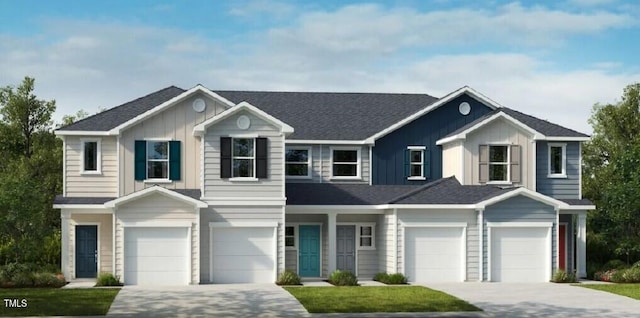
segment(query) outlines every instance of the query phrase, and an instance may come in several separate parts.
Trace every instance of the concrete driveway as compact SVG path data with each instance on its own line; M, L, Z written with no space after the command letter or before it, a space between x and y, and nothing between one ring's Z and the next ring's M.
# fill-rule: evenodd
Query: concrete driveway
M640 317L640 301L613 294L565 284L543 283L534 284L496 283L449 283L435 284L424 284L429 288L442 291L467 301L483 309L489 316L500 317Z
M132 316L159 317L309 317L308 313L296 299L283 289L273 284L234 284L232 285L199 285L175 287L148 287L126 286L119 292L111 306L107 316L115 316L128 317Z

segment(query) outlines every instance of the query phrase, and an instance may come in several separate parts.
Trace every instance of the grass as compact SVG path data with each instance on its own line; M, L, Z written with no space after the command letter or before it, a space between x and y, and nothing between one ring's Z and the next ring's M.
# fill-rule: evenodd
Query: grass
M115 297L120 290L116 288L104 289L64 289L42 288L29 288L21 289L18 288L14 289L0 289L0 316L71 316L94 315L106 315ZM26 307L22 308L8 308L5 299L18 299L19 304L26 299Z
M628 297L635 299L640 300L640 284L577 284L577 286L598 290L620 295Z
M290 293L311 313L362 313L385 312L446 312L479 311L482 310L464 301L442 292L419 286L392 286L366 287L360 286L354 287L283 287Z

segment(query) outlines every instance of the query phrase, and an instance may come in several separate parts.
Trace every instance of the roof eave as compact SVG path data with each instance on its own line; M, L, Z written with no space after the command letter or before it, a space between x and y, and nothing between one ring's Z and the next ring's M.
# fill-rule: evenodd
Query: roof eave
M229 117L234 114L243 110L246 110L275 126L277 126L282 134L287 135L294 133L294 128L245 101L243 101L235 106L197 125L193 129L193 136L202 136L206 133L207 128Z

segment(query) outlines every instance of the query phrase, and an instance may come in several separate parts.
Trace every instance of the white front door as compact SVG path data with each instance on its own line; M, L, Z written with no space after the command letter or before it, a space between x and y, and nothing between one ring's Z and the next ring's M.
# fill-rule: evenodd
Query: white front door
M275 243L274 228L264 227L217 227L211 229L212 233L211 251L212 255L212 283L273 283L275 279Z
M490 281L499 282L548 282L551 277L547 277L548 269L550 265L550 244L548 238L549 232L549 228L543 227L496 227L490 229L491 243L490 255L491 261L490 265L491 273Z
M188 238L188 228L184 227L126 227L124 231L124 283L128 285L187 285L189 281L189 261L191 250Z
M409 281L416 282L459 282L464 280L463 269L463 253L464 247L463 235L464 227L409 227L404 229L406 237L405 258L406 256L405 273Z

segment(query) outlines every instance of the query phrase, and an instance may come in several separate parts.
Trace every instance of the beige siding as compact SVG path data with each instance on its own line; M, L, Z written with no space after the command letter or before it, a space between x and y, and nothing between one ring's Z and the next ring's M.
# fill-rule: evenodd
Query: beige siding
M116 142L116 137L99 137L101 138L88 137L85 139L100 140L101 174L84 174L81 172L82 166L82 147L81 140L86 137L66 136L64 145L66 157L64 161L66 178L66 195L70 197L117 197L117 178L118 174Z
M69 219L63 219L62 222L68 222L68 242L67 244L68 266L67 270L63 268L63 272L71 279L75 279L75 225L98 225L98 234L99 262L98 273L103 272L112 272L113 257L112 238L112 216L109 211L105 209L104 214L96 214L93 211L91 214L83 213L73 213Z
M535 144L532 143L532 138L525 132L503 119L498 119L475 131L468 135L464 143L465 151L464 178L464 184L479 184L479 146L484 144L507 145L517 145L521 146L521 158L520 162L521 170L521 184L534 191L537 190L533 187L534 161L534 150Z
M370 169L369 146L365 146L357 145L352 147L343 145L314 145L288 144L286 145L293 148L300 147L304 148L306 147L311 148L312 162L312 175L310 179L288 179L285 181L292 183L325 182L344 183L368 183L370 178ZM360 157L361 165L360 170L361 178L357 180L348 180L332 179L331 152L331 148L356 148L360 149Z
M171 222L190 222L191 224L192 261L192 283L197 283L199 276L198 256L200 239L199 240L200 232L197 226L198 220L198 214L192 205L158 194L153 194L116 208L116 274L123 278L124 251L123 247L125 223L165 222L165 224L171 224Z
M230 206L220 207L212 206L201 211L200 233L202 233L200 239L200 278L201 282L210 282L210 273L211 255L210 250L211 230L209 226L211 222L278 222L277 237L277 272L280 273L284 271L285 267L285 260L283 207L279 206L239 206Z
M181 140L181 180L161 185L167 188L174 189L189 189L200 188L200 139L192 135L194 126L220 113L226 109L224 105L206 96L198 94L186 99L170 108L124 131L121 136L120 145L121 170L119 175L121 184L121 196L140 190L152 185L139 181L134 181L135 140L154 139ZM207 104L206 110L201 113L194 112L192 104L196 98L203 98Z
M211 198L236 198L241 199L249 197L254 198L284 198L283 175L283 137L276 127L248 112L240 112L208 128L205 138L204 152L204 170L205 190L204 197ZM228 179L221 179L220 174L220 137L251 135L268 138L268 178L255 181L235 181ZM251 121L250 129L242 130L237 127L236 121L241 114L249 117Z
M477 281L479 277L479 234L477 222L476 212L472 211L460 210L432 211L434 210L414 210L410 211L399 211L398 217L400 225L398 233L398 249L399 253L398 262L398 269L404 270L404 233L406 228L402 225L403 223L418 222L463 222L467 223L466 242L466 251L467 281Z
M443 151L442 168L442 175L444 179L451 176L455 176L458 180L462 180L462 155L463 147L461 142L452 142L442 146Z
M377 243L379 268L379 272L396 273L396 266L394 263L394 249L393 245L395 241L393 236L395 225L395 217L392 211L388 211L383 215L378 216L378 227L379 229L377 239Z

